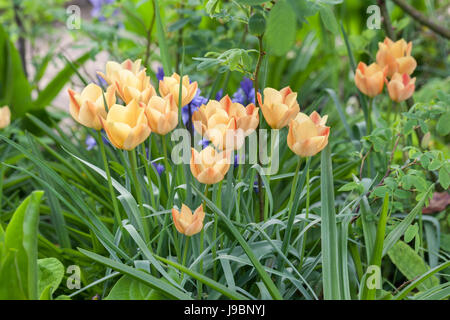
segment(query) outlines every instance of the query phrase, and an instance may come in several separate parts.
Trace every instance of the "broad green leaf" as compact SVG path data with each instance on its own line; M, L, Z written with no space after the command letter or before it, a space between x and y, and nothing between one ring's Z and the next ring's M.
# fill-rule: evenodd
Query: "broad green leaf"
M319 10L321 19L327 29L331 32L336 35L339 33L339 26L337 22L336 18L332 10L329 6L324 5L322 6L321 6Z
M438 132L441 136L445 136L449 134L450 132L450 126L448 125L450 122L450 112L446 112L445 114L441 115L436 125L436 128Z
M15 300L30 299L36 300L38 296L37 236L38 231L39 211L40 202L43 195L43 191L35 191L22 202L15 212L5 231L4 242L0 243L1 260L0 265L0 299L11 299Z
M191 300L190 295L168 284L164 281L155 277L148 273L134 268L118 261L115 261L92 252L79 248L78 249L80 252L93 260L111 268L112 269L128 275L135 279L140 281L154 289L165 296L172 299Z
M296 21L295 14L291 5L285 0L279 0L271 10L267 22L267 27L265 35L267 50L274 55L281 56L287 53L294 43L295 42L296 26Z
M74 66L79 67L90 58L92 52L87 52L81 56L76 60L72 62L73 66L68 63L66 65L39 94L37 98L34 102L35 108L39 109L46 108L53 100L59 93L64 86L70 79L75 72Z
M165 297L147 285L142 282L135 279L127 275L123 275L115 284L108 295L104 300L161 300L165 299Z
M394 264L405 277L409 280L413 280L429 271L429 267L421 257L408 245L404 241L399 241L388 251L388 255ZM430 277L423 282L418 285L418 290L426 290L435 286L439 284L439 280L435 277Z
M329 144L321 153L321 218L322 216L321 231L322 261L322 279L323 283L324 299L329 300L337 300L341 299L341 289L342 285L340 277L339 265L338 234L336 220L335 203L333 177L331 154L331 148Z
M31 88L23 70L22 63L18 52L1 25L0 26L0 102L0 106L7 105L10 107L13 118L21 117L27 112L33 109L33 106L31 96Z
M65 270L63 265L58 259L51 257L51 258L38 259L38 287L39 296L42 298L44 291L48 292L50 298L55 290L57 289L61 282L63 278Z

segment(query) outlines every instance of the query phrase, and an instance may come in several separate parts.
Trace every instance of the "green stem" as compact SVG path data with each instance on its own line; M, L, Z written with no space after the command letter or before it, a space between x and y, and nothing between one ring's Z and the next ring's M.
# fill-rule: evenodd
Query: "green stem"
M309 216L310 196L310 183L309 166L308 166L306 174L307 190L306 204L305 213L305 220L308 220ZM303 235L301 253L300 258L299 269L300 271L302 264L303 266L304 259L304 255L306 246L307 238L307 231L306 229Z
M285 256L287 253L288 246L292 231L295 214L292 210L294 197L296 192L295 192L297 187L299 170L301 165L301 157L298 157L298 161L293 181L291 188L291 192L288 205L288 221L286 230L284 238L282 245L282 252ZM284 268L284 264L280 264L280 271L281 273ZM281 261L281 259L278 260Z
M214 244L212 248L213 266L213 279L217 278L216 277L217 265L217 260L214 259L217 257L217 249L216 244L218 225L218 216L215 212L214 221L213 236L212 240ZM217 204L218 208L222 209L221 206L221 193L223 180L219 182L218 191ZM205 196L207 196L207 189L205 192Z
M149 163L150 160L146 157L146 153L145 146L144 144L141 145L142 149L141 154L142 155L141 160L143 162L147 178L150 195L153 208L156 210L156 204L153 190L153 186L151 178L151 173Z
M113 204L115 220L120 229L121 227L122 229L121 217L118 205L117 200L113 186L109 167L106 155L104 143L102 138L101 131L97 131L100 148L103 161L104 168L107 178L108 185L110 193L110 196Z
M187 253L189 245L189 241L190 237L186 236L184 251L183 255L182 264L184 266L186 266L186 263ZM181 275L181 281L183 280L184 274L183 272Z
M168 155L167 148L166 137L165 136L161 136L162 143L163 149L164 158L165 170L166 181L167 189L167 195L169 198L170 184L169 168Z
M203 227L200 236L200 249L199 253L200 255L203 251L204 243L204 229ZM198 299L201 300L202 296L202 283L199 281L197 281L198 293ZM199 269L201 274L203 274L203 257L200 261L200 264ZM204 192L205 198L207 198L208 194L208 185L205 185L205 194ZM203 210L206 210L206 201L203 201ZM216 216L216 220L218 220L217 218Z
M237 181L241 181L242 179L242 169L243 165L241 160L242 156L242 152L243 148L240 148L242 149L237 150L238 156L238 166ZM240 202L241 192L241 188L239 188L237 192L237 197L236 206L237 204L236 213L236 222L239 223L240 223L241 218L240 215Z
M136 150L134 149L130 151L128 151L128 153L131 166L132 178L135 186L135 190L138 204L140 213L141 214L143 229L144 237L148 243L149 239L149 233L147 221L145 219L145 214L142 197L142 192L139 180L137 174L137 167Z

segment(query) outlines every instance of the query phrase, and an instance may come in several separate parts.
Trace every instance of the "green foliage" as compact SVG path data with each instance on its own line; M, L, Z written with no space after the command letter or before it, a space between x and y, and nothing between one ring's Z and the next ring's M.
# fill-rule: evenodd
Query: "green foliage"
M0 243L0 284L0 299L35 299L39 298L38 275L37 240L39 213L39 205L44 192L40 191L35 191L22 202L15 212L2 237L4 239Z
M390 250L389 248L388 254L391 260L408 280L413 280L421 275L426 273L430 269L423 260L412 248L402 241L398 241ZM418 285L419 290L426 290L431 288L439 284L438 278L434 277L430 277L422 283Z

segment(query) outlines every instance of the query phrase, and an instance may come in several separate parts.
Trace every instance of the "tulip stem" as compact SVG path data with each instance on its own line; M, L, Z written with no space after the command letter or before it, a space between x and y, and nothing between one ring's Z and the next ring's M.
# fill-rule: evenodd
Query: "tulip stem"
M143 162L148 182L148 186L149 188L152 205L155 210L156 210L156 204L154 195L152 182L151 177L151 173L150 168L148 162L150 161L147 155L145 148L145 144L142 144L141 161ZM157 223L157 219L155 215L155 217L154 222ZM149 151L150 152L151 143L150 142Z
M107 177L108 185L112 202L113 202L114 214L116 222L120 229L122 227L121 218L118 205L117 200L114 189L112 183L111 175L108 163L103 140L100 129L96 132L98 133L98 138L102 157L103 161L104 169Z
M243 165L241 160L243 147L242 149L237 150L238 158L238 172L237 177L238 181L241 181L242 173L242 167ZM238 191L237 196L237 200L236 205L237 203L236 218L236 222L239 223L241 218L240 215L240 204L241 188L239 188Z
M203 251L204 247L204 228L202 228L200 236L200 249L199 254L201 255ZM197 281L198 293L198 299L202 300L201 299L202 295L202 283L199 281ZM200 261L200 267L199 265L200 274L203 274L203 257ZM208 186L206 183L205 187L205 191L204 193L206 199L208 196ZM206 210L206 201L203 201L203 209Z
M135 186L136 196L139 208L139 209L142 219L144 237L148 243L149 240L149 232L147 223L145 220L145 215L143 203L142 198L142 192L139 180L138 181L137 170L137 166L136 151L134 150L130 150L132 151L128 151L129 159L131 166L132 178Z
M162 143L164 156L165 171L166 179L167 191L167 195L169 198L170 184L169 168L168 155L167 148L166 137L165 136L161 136ZM168 200L169 202L169 199Z
M309 217L310 196L310 173L309 166L307 166L306 176L307 190L306 201L305 216L305 220L307 221ZM302 244L302 245L300 257L299 268L298 270L300 270L303 264L304 260L304 255L306 246L307 234L307 230L306 228L303 235Z
M292 209L293 207L293 202L298 182L298 176L301 165L302 159L301 157L298 157L297 167L296 168L293 181L291 187L291 191L289 200L288 205L288 220L286 229L283 241L281 250L284 255L286 255L288 250L288 246L291 235L294 222L295 214ZM278 259L279 263L279 270L281 273L284 269L284 263L281 262L281 257Z
M263 57L265 53L263 49L263 35L258 36L259 50L259 55L254 74L254 78L253 80L254 84L254 88L255 104L260 107L257 97L259 82L258 84L258 79L259 73L262 63ZM258 191L259 203L259 218L260 222L264 220L264 202L265 196L263 193L262 183L262 179L259 172L257 176L258 182L258 187L259 193ZM257 130L258 150L257 154L258 164L261 165L260 161L259 150L259 130Z
M217 256L217 252L216 241L217 237L218 221L218 216L216 212L214 214L214 221L213 236L212 240L213 244L213 246L211 250L212 251L213 265L213 279L215 279L217 270L216 265L217 260L215 260ZM219 183L216 202L219 209L223 209L221 207L221 196L222 184L223 180L219 182ZM207 196L207 193L205 193L205 196Z
M185 236L185 243L183 256L182 263L183 266L186 266L187 252L188 250L190 237L189 236ZM183 272L181 275L181 281L183 280L184 274Z

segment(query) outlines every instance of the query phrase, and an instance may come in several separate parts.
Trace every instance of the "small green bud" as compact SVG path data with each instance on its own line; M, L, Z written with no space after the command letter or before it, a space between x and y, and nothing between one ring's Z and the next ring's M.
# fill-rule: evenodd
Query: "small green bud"
M257 12L251 16L248 23L249 31L252 35L259 36L260 36L265 32L266 26L266 22L265 18L262 14Z

